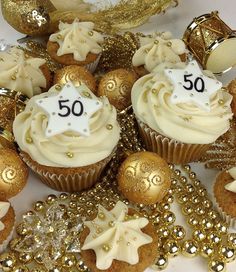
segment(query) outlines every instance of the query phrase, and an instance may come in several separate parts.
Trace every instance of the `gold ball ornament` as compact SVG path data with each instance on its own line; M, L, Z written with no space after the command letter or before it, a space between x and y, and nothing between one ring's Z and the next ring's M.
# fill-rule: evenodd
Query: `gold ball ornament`
M2 14L6 21L15 29L20 32L31 36L42 35L47 33L49 28L50 22L49 12L55 9L50 1L40 0L1 0Z
M1 269L5 272L7 272L12 271L12 270L15 266L16 262L16 258L14 254L10 253L4 253L0 255L0 269Z
M199 248L197 243L193 240L187 240L183 243L182 248L182 253L184 256L192 258L193 257L197 256L199 252Z
M131 155L124 161L119 169L118 174L118 183L119 189L127 199L133 202L140 204L154 204L161 201L168 192L171 184L171 173L169 168L167 162L155 153L149 152L138 152Z
M98 90L98 96L107 96L109 100L109 102L119 110L123 110L129 106L131 105L131 90L133 86L133 85L137 79L137 75L132 71L131 71L124 69L118 69L110 72L109 72L103 76L99 83Z
M96 93L96 80L93 76L86 68L76 65L69 65L71 66L66 66L61 69L57 70L54 76L54 84L57 84L64 85L69 82L71 82L77 87L82 85L83 84L87 86L93 93Z
M168 257L165 255L161 254L156 258L155 262L151 267L152 269L156 271L163 270L166 268L167 268L168 264Z
M211 272L225 272L226 270L226 266L224 262L220 260L214 259L212 261L211 259L208 265L208 271Z
M28 175L28 169L19 156L15 151L11 149L1 148L0 151L0 198L8 199L18 194L24 187L27 181Z

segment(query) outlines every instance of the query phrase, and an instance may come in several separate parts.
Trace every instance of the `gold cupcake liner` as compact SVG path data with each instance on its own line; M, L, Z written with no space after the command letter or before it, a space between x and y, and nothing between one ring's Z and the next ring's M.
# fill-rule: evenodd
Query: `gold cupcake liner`
M229 226L235 229L236 229L236 218L229 215L225 212L224 212L220 206L217 202L217 200L216 202L216 206L217 210L223 219L223 221L224 219L226 223L230 225ZM216 200L216 198L214 199Z
M52 167L41 165L36 162L32 160L30 156L24 152L19 152L23 160L39 177L42 182L51 188L58 191L69 192L76 192L84 190L89 188L93 186L98 180L102 172L113 156L115 152L112 152L110 156L94 164L83 167L72 168L68 168Z
M168 162L176 164L184 164L199 160L204 152L212 145L210 144L192 144L182 143L176 140L167 137L160 134L149 127L141 121L137 119L138 124L140 133L145 145L147 150L154 152L158 154Z
M94 73L99 63L101 56L101 55L100 53L95 61L84 66L84 67L92 73Z

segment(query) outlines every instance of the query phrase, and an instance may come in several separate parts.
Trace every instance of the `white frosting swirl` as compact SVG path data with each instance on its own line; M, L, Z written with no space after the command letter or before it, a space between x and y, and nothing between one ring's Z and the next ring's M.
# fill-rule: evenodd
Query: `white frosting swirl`
M4 202L0 201L0 219L4 217L7 213L10 207L10 203L8 202ZM0 231L1 231L5 228L4 224L0 221Z
M76 19L72 24L60 22L59 27L59 31L56 33L50 36L49 40L53 42L57 42L59 44L59 48L56 55L61 56L67 54L73 54L75 60L80 61L84 61L86 58L88 53L92 53L97 54L101 53L102 49L100 45L104 40L102 35L94 30L94 23L90 22L79 22Z
M123 203L120 200L111 211L107 211L103 206L99 205L98 210L98 216L92 221L86 221L84 224L91 230L85 241L82 250L93 249L96 254L96 264L97 268L102 270L107 269L111 266L113 259L126 262L132 265L139 263L138 249L140 246L151 243L154 240L149 236L140 230L148 224L148 220L145 218L128 217L128 207Z
M157 73L155 74L149 74L139 79L133 86L131 94L132 104L136 117L154 130L163 135L184 143L197 144L206 144L214 142L217 138L229 129L229 120L232 116L230 105L233 96L222 90L218 91L210 97L210 112L206 112L193 103L183 103L173 104L170 99L173 89L173 85L163 73Z
M236 167L234 167L230 169L229 168L228 172L234 180L234 181L225 185L225 189L234 193L236 193Z
M11 51L4 52L0 52L0 87L6 88L21 92L29 97L41 93L41 88L46 88L46 83L47 85L46 79L41 70L40 67L46 63L45 59L29 57L25 54L23 50L14 47L9 50Z
M180 68L184 66L184 64L181 60L180 55L186 53L185 45L183 41L179 39L171 39L171 32L165 32L160 35L156 34L150 36L144 37L140 37L140 47L134 55L132 60L133 66L140 66L144 65L145 69L150 72L163 70L165 68Z
M119 141L120 129L117 119L116 109L110 105L108 99L105 97L96 98L93 93L89 91L90 96L100 100L102 104L102 108L92 115L89 120L90 136L86 137L71 131L50 137L45 137L45 132L48 122L48 118L44 111L36 104L36 100L43 98L46 96L54 96L58 94L54 85L48 93L42 94L31 98L27 104L25 109L22 113L18 114L13 124L13 130L16 141L21 149L30 155L31 158L42 165L60 167L78 167L92 164L104 159L110 155ZM74 153L72 158L67 156L68 152ZM82 91L81 95L86 96Z

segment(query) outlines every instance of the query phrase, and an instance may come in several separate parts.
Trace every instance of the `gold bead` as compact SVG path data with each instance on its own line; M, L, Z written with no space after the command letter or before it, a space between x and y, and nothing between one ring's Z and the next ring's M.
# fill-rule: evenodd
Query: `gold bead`
M26 141L28 144L32 144L33 143L33 139L30 137L26 137Z
M198 218L192 215L188 218L188 221L187 221L190 226L194 227L198 225L199 225L199 221Z
M5 271L7 272L12 270L15 266L16 262L16 258L14 254L12 253L4 253L0 255L0 268L5 272Z
M175 170L174 171L174 172L176 176L180 176L181 175L181 171L177 169Z
M64 255L61 259L62 266L66 268L71 268L76 265L76 259L74 255L72 254L68 254Z
M212 210L213 211L209 211L208 215L211 220L215 220L220 217L219 216L219 215L216 211Z
M18 257L21 262L25 264L31 262L33 257L32 256L30 253L24 252L20 252L18 256Z
M180 250L180 248L178 244L175 240L169 240L165 242L164 247L165 253L169 256L174 257L178 255Z
M184 239L185 235L186 235L186 231L185 231L184 227L177 225L173 227L172 231L171 235L172 233L173 238L177 240L181 240Z
M69 202L69 206L72 210L73 209L77 208L77 202L75 201L71 201Z
M78 271L79 272L88 272L89 271L87 266L86 266L82 260L79 260L76 267L77 267Z
M65 193L61 193L59 197L61 200L66 200L68 197L69 196Z
M16 266L12 271L13 272L29 272L29 270L27 266L21 265L20 266Z
M48 272L62 272L63 270L59 267L54 267L50 269L49 268Z
M105 252L109 252L111 248L110 247L109 245L105 244L102 246L102 248Z
M160 254L156 259L154 265L151 266L152 269L156 271L163 270L168 266L168 257L166 255Z
M220 260L214 259L212 260L210 260L208 266L208 271L211 272L225 272L226 270L226 266L224 262Z
M197 256L199 252L199 248L197 243L193 240L187 240L187 242L186 240L182 246L182 254L187 257L193 257Z
M37 266L36 268L32 268L31 272L48 272L42 267L38 268Z
M200 253L202 257L207 258L211 258L214 254L214 245L208 243L204 243L201 247L200 249Z
M221 239L220 235L214 232L210 232L207 236L208 241L211 243L215 245L215 244L219 244L220 243L222 239Z
M191 205L187 204L185 204L182 208L182 213L185 215L189 215L193 213L193 209Z
M174 169L174 164L168 163L169 168L172 170Z
M191 170L191 166L189 165L184 165L183 168L185 171L190 172Z
M219 99L218 102L219 105L223 105L224 104L224 100L223 99Z
M178 195L177 196L177 202L179 202L181 204L186 203L189 199L187 194L182 194L182 193Z
M58 84L56 84L55 87L56 90L58 91L62 90L62 86Z
M170 204L168 203L161 203L161 206L162 210L166 211L170 210Z
M168 225L170 225L174 223L176 219L175 214L170 211L166 211L165 213L164 211L163 218L163 222Z
M74 156L75 155L71 152L67 152L66 155L68 158L73 158Z
M16 230L17 234L21 236L25 236L25 235L29 234L30 230L27 228L26 224L22 223L20 223L16 228Z
M112 130L113 129L113 125L109 124L107 126L106 124L106 128L109 130Z
M196 173L192 172L190 172L189 175L190 179L195 179L196 177Z
M212 201L211 201L208 199L204 199L202 203L205 208L209 209L213 206Z
M236 249L236 233L230 233L229 235L228 233L227 240L228 242L230 246L231 246Z
M195 210L195 213L200 216L205 214L205 209L201 206L203 205L199 205Z
M228 225L226 223L220 222L215 225L215 229L220 233L227 233L228 229Z
M210 219L206 218L203 218L201 221L201 225L206 229L208 230L213 228L214 224L213 223Z
M98 218L101 220L104 220L105 218L105 214L103 212L99 212L98 214Z
M182 184L187 184L187 178L185 176L181 176L180 181Z
M34 210L38 212L43 210L45 207L44 202L40 201L37 201L34 205Z
M188 193L193 193L195 190L193 185L189 184L187 184L185 188Z
M92 31L90 31L88 32L89 36L93 36L94 34L94 32Z
M220 252L221 256L226 263L228 263L234 261L236 257L236 254L235 249L227 246L221 246L220 248Z
M114 221L111 221L108 223L109 227L114 227L115 224Z
M198 242L204 241L206 238L206 233L202 230L198 229L199 230L195 230L193 233L193 239L197 241Z
M44 262L44 258L43 257L44 253L42 251L38 251L34 256L34 260L39 264L43 264Z
M49 194L46 200L47 204L51 205L51 204L55 203L56 199L57 201L57 196L52 194L50 196Z
M165 238L169 237L170 233L170 230L166 227L161 227L158 231L158 233L160 237Z

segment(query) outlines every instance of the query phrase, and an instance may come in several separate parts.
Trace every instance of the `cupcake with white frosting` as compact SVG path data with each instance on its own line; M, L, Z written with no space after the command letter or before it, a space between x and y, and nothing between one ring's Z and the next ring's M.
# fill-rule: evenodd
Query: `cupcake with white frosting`
M72 24L60 22L58 31L50 36L47 46L47 50L53 59L60 63L64 65L77 65L84 66L92 72L96 69L102 50L102 44L104 40L103 36L101 34L94 30L94 23L90 22L80 22L76 19Z
M157 153L169 162L180 164L198 160L202 154L215 140L229 129L229 121L232 117L230 105L232 96L221 88L222 84L218 81L203 74L194 60L183 69L166 69L163 73L149 74L141 78L134 84L131 95L133 109L140 128L141 135L144 140L147 149Z
M80 237L82 248L81 255L86 265L94 272L101 271L107 272L109 271L118 272L122 271L137 272L141 272L153 264L157 253L156 248L157 238L154 227L147 219L143 217L134 210L128 208L123 202L118 201L114 208L109 211L99 204L97 216L94 220L84 222L85 228Z
M6 248L12 237L14 229L15 219L15 214L14 209L13 209L8 201L0 201L0 253L4 251Z
M236 200L236 167L231 168L231 169L223 171L217 176L216 181L214 185L214 195L217 205L218 210L226 221L226 222L230 224L230 226L236 228L236 204L235 206Z
M187 55L187 51L185 45L183 41L179 39L173 39L171 32L164 32L160 34L155 34L139 38L140 40L140 47L135 53L133 57L132 62L134 69L139 76L143 76L151 72L164 70L162 69L167 68L179 68L184 67Z
M17 116L13 124L13 130L16 141L20 148L23 159L41 178L44 183L57 190L74 192L91 187L98 179L102 171L113 155L120 137L120 128L117 121L117 116L116 109L111 105L106 97L97 98L85 85L79 87L75 87L71 84L67 84L60 89L59 85L53 86L47 94L41 94L30 99L24 111Z
M51 79L51 75L49 70L44 59L32 57L26 54L23 50L13 47L8 51L0 52L0 87L20 92L30 98L35 95L39 94L47 90L50 86Z

